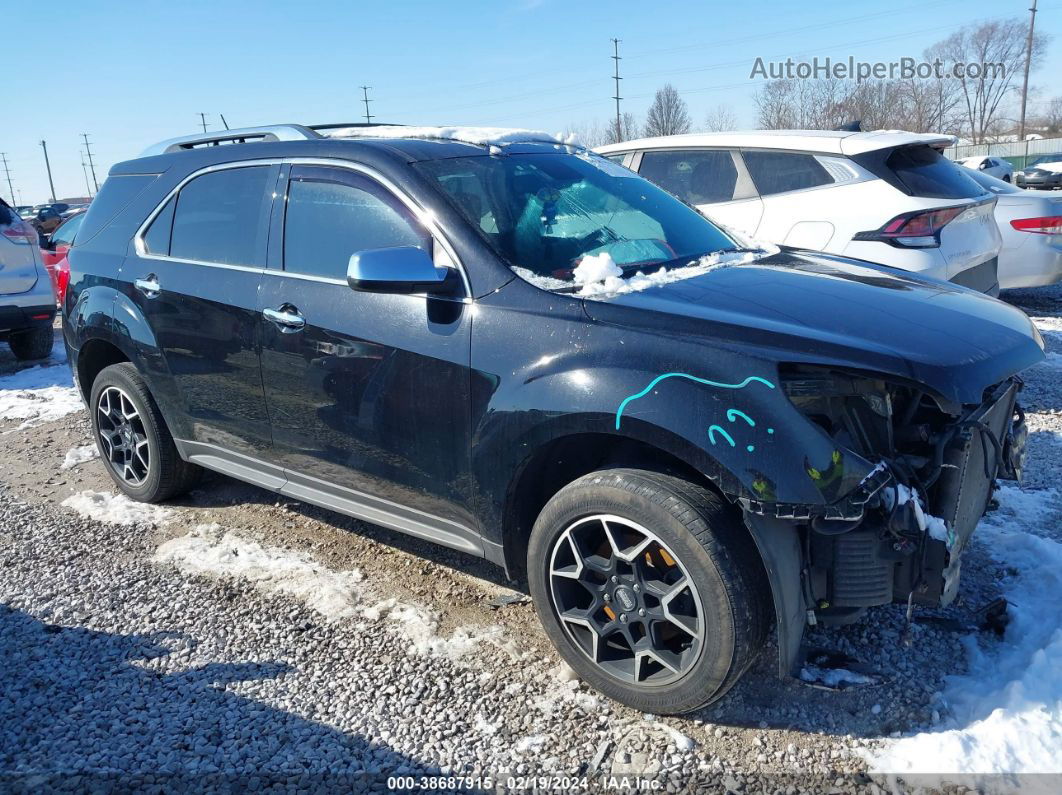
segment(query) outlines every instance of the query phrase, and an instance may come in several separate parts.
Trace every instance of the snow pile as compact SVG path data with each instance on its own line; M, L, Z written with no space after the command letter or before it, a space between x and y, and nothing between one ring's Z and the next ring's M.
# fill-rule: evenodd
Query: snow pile
M86 445L72 449L67 452L61 465L61 470L68 470L78 466L81 464L99 457L98 448L94 445Z
M443 657L455 662L468 655L484 643L504 648L504 629L498 625L479 628L465 626L457 628L448 639L437 634L439 623L435 614L428 609L391 599L387 599L363 610L361 615L370 620L387 620L410 642L408 653L412 655Z
M878 680L870 676L842 668L824 668L808 663L802 667L799 675L800 679L806 683L822 685L832 689L844 689L845 686L878 684Z
M360 594L361 573L356 570L333 572L309 558L292 551L263 546L253 541L244 539L231 532L224 532L218 524L198 525L192 533L165 542L157 550L152 561L162 564L173 564L184 573L218 578L231 577L247 581L265 594L284 594L297 599L328 619L341 619L355 616Z
M622 276L623 272L607 251L596 255L587 255L583 257L573 272L573 281L581 287L579 294L584 295L595 295L601 293L613 293L623 289L624 283Z
M921 497L913 490L903 484L897 483L894 490L886 490L883 494L886 510L891 511L896 502L900 505L909 503L913 505L916 520L921 532L927 532L931 538L945 543L950 550L955 540L954 534L947 526L944 520L925 512Z
M339 138L353 138L358 137L373 138L450 140L480 145L499 145L517 142L539 142L568 145L578 145L578 139L573 135L552 135L542 131L514 128L482 127L410 126L383 125L374 127L353 127L322 131L326 137Z
M73 386L70 370L65 366L50 365L28 368L0 378L0 420L21 420L19 430L54 421L82 409L83 405L77 389Z
M108 493L86 490L74 494L62 501L61 505L75 511L83 517L97 521L119 525L150 524L160 524L168 521L171 515L170 511L154 505L135 502L122 494L115 495Z
M1042 317L1035 317L1031 318L1041 333L1054 334L1062 334L1062 317L1052 316L1046 316Z
M985 518L975 536L1002 565L1017 572L1003 581L1004 593L1010 604L1010 621L1003 640L982 651L973 635L967 639L969 672L950 680L944 694L953 715L940 731L927 731L897 741L868 758L873 772L909 776L946 774L949 781L991 792L1013 790L999 776L1044 773L1062 774L1062 619L1058 606L1062 601L1062 543L1039 535L1041 522L1044 531L1057 533L1058 516L1062 514L1062 495L1055 491L1025 492L1016 487L1004 487L999 493L1001 509Z
M594 298L607 298L648 289L699 276L718 270L731 267L751 264L762 258L778 253L780 248L768 244L752 251L721 251L708 254L681 267L669 270L665 266L652 273L646 274L640 271L624 280L622 271L608 252L583 257L573 272L574 283L581 287L577 295ZM535 283L547 289L553 289L538 281L541 277L536 277Z

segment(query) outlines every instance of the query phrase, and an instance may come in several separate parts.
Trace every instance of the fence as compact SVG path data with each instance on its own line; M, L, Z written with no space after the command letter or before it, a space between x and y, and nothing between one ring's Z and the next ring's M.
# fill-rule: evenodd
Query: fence
M1030 161L1042 155L1062 153L1062 138L1047 138L1043 139L1000 143L961 145L949 148L945 152L946 157L957 160L975 156L995 156L1009 161L1016 168L1021 169Z

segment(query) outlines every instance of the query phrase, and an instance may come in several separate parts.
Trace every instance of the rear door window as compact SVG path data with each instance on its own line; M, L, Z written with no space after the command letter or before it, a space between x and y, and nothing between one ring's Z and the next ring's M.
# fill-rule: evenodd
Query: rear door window
M639 169L640 175L658 185L689 204L696 205L731 201L734 197L738 174L731 153L726 150L704 150L700 151L648 151L643 153Z
M964 170L945 158L934 148L924 145L898 147L887 157L886 166L912 195L921 197L954 199L971 198L982 195L984 191Z
M758 192L762 196L807 189L829 184L835 181L814 155L804 153L756 150L747 150L742 153L746 166Z
M349 171L317 167L297 167L292 170L285 213L283 257L285 271L341 280L345 279L350 256L363 250L409 246L431 251L431 237L405 206L388 191L370 179Z
M234 168L207 173L193 179L182 188L178 196L173 219L170 249L170 257L201 262L259 267L264 261L264 248L261 244L264 203L267 199L267 188L273 169L267 165Z

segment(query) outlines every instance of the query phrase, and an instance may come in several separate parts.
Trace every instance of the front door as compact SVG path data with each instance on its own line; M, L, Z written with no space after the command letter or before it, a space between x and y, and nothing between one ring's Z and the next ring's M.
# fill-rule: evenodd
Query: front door
M469 385L471 306L461 295L438 297L353 291L346 283L347 262L355 251L413 245L431 251L436 243L407 207L387 188L359 172L343 167L295 166L282 179L283 197L274 210L270 248L270 269L264 277L259 302L262 343L262 375L272 430L275 461L287 471L286 492L474 552L479 540L469 533L470 411Z
M160 403L170 403L171 429L179 440L197 446L184 452L193 455L241 454L259 459L271 449L271 438L261 381L258 351L258 293L266 252L266 232L273 189L279 172L275 164L212 170L192 179L155 215L140 242L141 251L124 261L122 272L129 296L145 317L154 339L142 342L161 353L157 377L170 380L158 389ZM156 351L148 350L148 362Z

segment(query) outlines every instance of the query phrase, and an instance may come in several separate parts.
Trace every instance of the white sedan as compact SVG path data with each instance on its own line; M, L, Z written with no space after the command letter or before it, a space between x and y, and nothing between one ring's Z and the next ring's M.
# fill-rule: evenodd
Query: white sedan
M1002 289L1050 285L1062 281L1062 196L1052 196L1021 189L979 172L972 177L997 197L994 215L1002 237L1002 247L998 256L998 277Z
M1008 183L1013 182L1014 167L1010 162L1002 158L984 155L969 157L955 162L967 168L989 176L997 178Z

